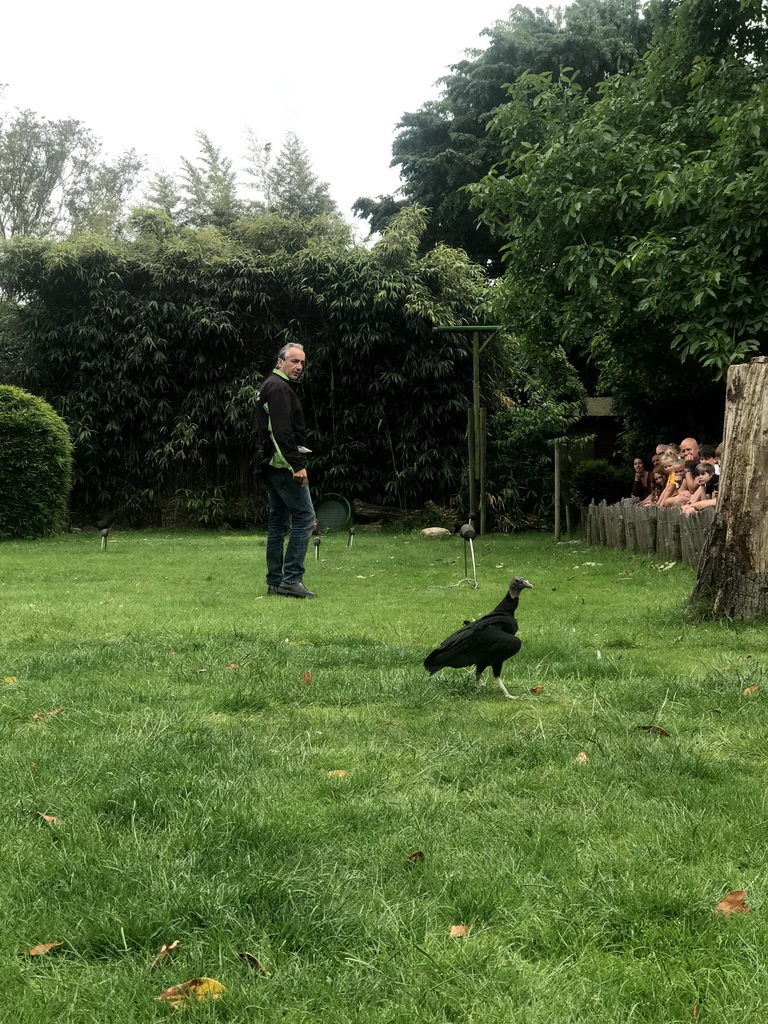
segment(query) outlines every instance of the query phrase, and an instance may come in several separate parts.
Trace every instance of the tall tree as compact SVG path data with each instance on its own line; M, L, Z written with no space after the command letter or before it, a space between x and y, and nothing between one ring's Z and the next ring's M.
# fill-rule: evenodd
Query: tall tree
M196 131L200 151L196 161L183 158L180 185L182 207L181 219L184 224L196 227L225 227L237 220L244 213L244 205L237 193L237 177L230 158L222 156L221 148L216 146L204 131ZM165 183L166 189L166 201L172 197L168 192L168 182L155 178L155 188Z
M328 182L321 182L312 169L312 164L307 151L295 133L287 132L283 146L273 160L271 143L260 143L253 133L249 133L248 163L246 171L259 195L260 204L265 212L277 214L283 217L306 220L325 215L338 215L338 209L330 195Z
M751 621L768 619L768 536L766 532L764 510L768 501L768 357L754 357L749 363L731 366L729 370L725 430L725 456L713 526L700 565L692 600L713 617L731 620Z
M659 30L650 53L635 72L600 85L597 102L590 103L575 81L528 74L510 88L510 102L499 108L493 124L508 155L474 190L482 217L505 244L506 273L494 291L494 312L540 354L563 343L574 358L589 359L598 367L602 390L618 400L632 440L647 440L664 425L679 424L681 407L689 430L713 435L721 422L723 387L718 381L729 365L766 350L768 343L768 273L763 255L768 245L768 178L764 157L768 128L768 88L765 82L766 25L756 20L757 5L741 5L742 33L729 21L732 45L728 53L717 19L720 0L684 0ZM747 31L752 41L747 53L742 42Z
M171 175L164 172L156 172L151 178L145 191L145 205L150 208L156 208L164 211L172 219L177 219L182 202L182 196L176 179Z
M514 6L508 18L483 31L490 40L486 50L469 50L466 59L454 65L443 80L441 97L402 117L393 146L393 164L401 169L403 203L416 203L432 210L424 244L429 247L440 241L464 248L474 259L500 271L499 246L486 225L478 225L467 194L461 189L483 177L504 156L499 138L486 130L496 108L507 100L506 86L525 72L550 73L556 81L563 66L578 70L583 87L593 86L611 74L632 69L644 52L650 39L650 26L641 14L640 0L577 0L563 12ZM398 199L384 196L358 199L353 209L370 221L372 229L380 230L397 209Z
M134 151L127 151L111 163L101 158L101 142L81 122L71 119L55 121L40 117L31 110L0 115L0 235L5 238L17 235L46 237L93 231L110 234L115 231L122 217L127 199L135 187L143 164Z

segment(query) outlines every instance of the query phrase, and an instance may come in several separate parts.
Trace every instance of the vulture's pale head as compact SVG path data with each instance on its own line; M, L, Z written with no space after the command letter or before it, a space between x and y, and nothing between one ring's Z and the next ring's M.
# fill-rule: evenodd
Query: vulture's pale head
M510 581L509 588L509 596L513 599L518 598L522 589L528 588L532 588L532 584L522 577L516 576Z

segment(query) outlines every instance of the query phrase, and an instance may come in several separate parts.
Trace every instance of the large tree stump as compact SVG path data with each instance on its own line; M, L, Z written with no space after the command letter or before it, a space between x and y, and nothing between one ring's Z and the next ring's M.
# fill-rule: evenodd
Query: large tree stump
M733 365L728 372L726 402L724 456L714 520L699 568L697 581L691 599L709 610L715 618L729 618L749 622L768 617L768 357L757 357L748 364Z

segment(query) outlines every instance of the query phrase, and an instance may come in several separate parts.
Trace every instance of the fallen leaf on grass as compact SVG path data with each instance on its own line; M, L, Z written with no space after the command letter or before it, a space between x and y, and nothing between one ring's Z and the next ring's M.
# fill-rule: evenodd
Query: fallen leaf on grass
M9 684L17 682L17 677L15 676L7 676L3 678L3 683L5 684Z
M32 716L32 721L40 721L47 717L58 714L63 711L63 707L59 706L48 712L38 713Z
M742 696L749 697L753 697L758 694L760 689L758 685L751 685L742 690Z
M417 850L408 856L406 863L406 867L412 867L416 864L424 862L425 856L422 850Z
M304 672L302 677L301 684L305 686L310 685L312 678L312 672L308 670Z
M575 763L581 765L587 765L589 762L589 758L586 752L583 750L573 759Z
M722 901L715 906L714 911L725 914L731 914L739 912L746 913L750 909L745 902L746 891L736 890L727 894Z
M172 654L176 654L176 652L173 646L172 645L168 645L169 649L169 652Z
M469 934L469 928L462 922L451 927L449 933L451 938L467 937Z
M529 692L533 694L540 694L544 692L544 687L541 685L537 685L530 688Z
M700 1008L698 1003L694 1005L692 1015L694 1021L698 1020Z
M38 956L46 954L52 949L63 945L63 941L57 942L41 943L36 945L28 950L28 955L33 956ZM19 954L23 956L25 954Z
M179 940L174 940L174 942L168 945L167 944L163 944L157 956L149 968L150 972L154 971L159 965L175 948L179 946Z
M327 775L330 777L341 777L346 776L347 772L348 771L339 769L337 770L328 770Z
M59 823L57 818L54 816L35 811L35 815L48 825L56 825Z
M226 666L230 670L235 670L240 668L239 664L235 663L231 663Z
M264 966L254 955L249 952L238 952L237 955L252 967L256 969L265 977L272 977L271 972L267 970Z
M197 670L197 672L198 674L207 672L207 668L201 668Z
M221 983L214 979L206 977L200 977L168 988L154 1000L159 1001L165 1001L176 1008L181 1008L190 1004L193 999L204 1001L209 998L218 999L226 988Z
M669 737L671 734L664 729L658 726L650 724L652 725L641 725L636 727L639 729L659 735Z

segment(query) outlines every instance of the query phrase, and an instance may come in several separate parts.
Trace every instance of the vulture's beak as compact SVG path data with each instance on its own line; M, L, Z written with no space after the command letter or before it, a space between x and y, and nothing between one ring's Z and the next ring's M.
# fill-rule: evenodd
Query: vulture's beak
M521 577L516 577L511 582L509 588L510 595L518 596L521 590L526 588L533 589L533 585L528 581Z

